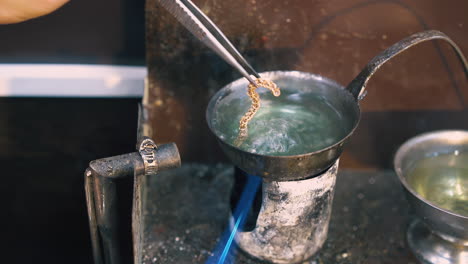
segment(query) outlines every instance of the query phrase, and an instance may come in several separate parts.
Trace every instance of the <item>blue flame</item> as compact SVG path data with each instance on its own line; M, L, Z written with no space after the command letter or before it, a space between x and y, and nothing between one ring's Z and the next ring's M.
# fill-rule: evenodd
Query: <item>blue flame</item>
M222 264L224 263L233 243L235 235L239 229L243 227L245 220L247 214L252 205L254 199L259 187L261 182L261 178L256 176L247 175L247 181L246 185L243 190L241 196L237 205L234 211L233 217L236 221L234 226L231 232L229 227L224 231L221 237L220 241L213 252L213 256L209 257L205 264ZM219 252L223 252L222 253L218 255Z

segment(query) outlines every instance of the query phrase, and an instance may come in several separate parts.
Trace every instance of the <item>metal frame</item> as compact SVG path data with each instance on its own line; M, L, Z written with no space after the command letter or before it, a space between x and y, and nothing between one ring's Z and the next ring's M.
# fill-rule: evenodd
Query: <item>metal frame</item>
M140 151L91 161L85 172L85 188L94 260L94 264L117 264L121 263L121 253L119 248L120 242L118 236L118 232L119 224L117 207L118 203L118 196L115 181L120 178L124 178L134 175L133 203L132 214L132 229L135 263L139 262L141 239L141 217L142 199L140 199L142 192L141 188L143 180L148 176L154 176L160 171L180 167L180 158L177 147L174 143L170 143L157 146L153 140L144 136L141 130L142 118L142 108L140 104L139 112L138 139L137 149Z

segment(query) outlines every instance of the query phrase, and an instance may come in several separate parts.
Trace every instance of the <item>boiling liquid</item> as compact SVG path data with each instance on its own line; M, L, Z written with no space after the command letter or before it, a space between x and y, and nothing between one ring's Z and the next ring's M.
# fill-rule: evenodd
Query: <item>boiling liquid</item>
M267 155L295 155L308 153L322 149L332 145L345 137L346 133L341 115L321 96L314 94L302 94L284 90L280 96L276 98L271 95L265 93L261 95L261 107L248 125L248 135L239 148L249 152ZM238 135L238 123L245 110L250 102L246 100L235 99L223 105L219 112L226 113L216 119L213 126L222 139L233 145Z
M432 157L425 158L417 162L407 176L407 180L412 189L416 191L421 196L432 203L442 208L464 216L468 216L468 153L460 153L457 151L451 154L443 154Z

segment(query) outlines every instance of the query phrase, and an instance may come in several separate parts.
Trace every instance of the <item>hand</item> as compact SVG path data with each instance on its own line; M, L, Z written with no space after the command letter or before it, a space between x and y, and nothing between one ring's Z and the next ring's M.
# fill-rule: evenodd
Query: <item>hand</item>
M70 0L0 0L0 24L8 24L21 22L27 20L45 15L50 13L57 9Z

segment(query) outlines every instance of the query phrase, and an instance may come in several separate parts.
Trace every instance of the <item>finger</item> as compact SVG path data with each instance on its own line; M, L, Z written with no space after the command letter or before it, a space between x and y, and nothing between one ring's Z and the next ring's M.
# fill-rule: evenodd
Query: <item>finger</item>
M0 0L0 24L5 24L16 23L20 22L45 15L50 13L57 9L70 0Z

